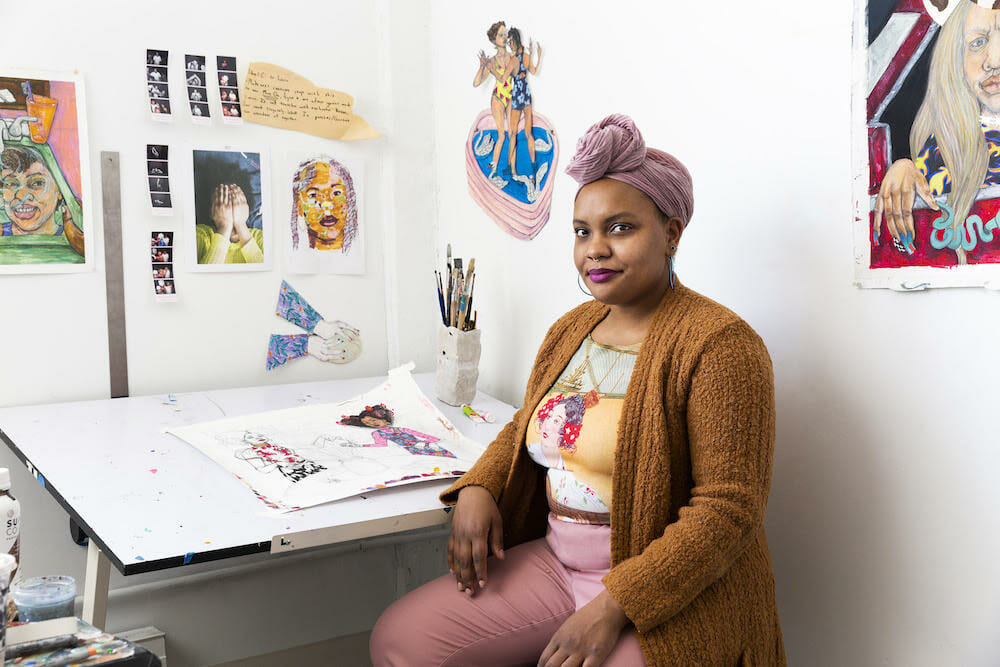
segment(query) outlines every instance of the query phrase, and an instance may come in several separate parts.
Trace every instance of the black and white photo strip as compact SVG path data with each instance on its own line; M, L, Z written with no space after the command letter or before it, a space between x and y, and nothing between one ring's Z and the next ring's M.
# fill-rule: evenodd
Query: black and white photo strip
M196 55L186 54L184 59L185 65L185 81L192 121L197 124L210 124L210 112L208 103L207 86L206 57L202 55Z
M146 171L152 214L164 216L173 214L173 205L169 177L168 145L147 144L146 151Z
M236 58L227 56L217 56L217 75L224 123L233 124L242 123L241 100L237 81Z
M151 258L153 289L154 297L157 302L173 301L177 300L173 259L174 247L174 238L175 232L169 231L152 231L151 236Z
M147 49L145 66L147 91L148 95L151 115L156 120L171 120L172 111L169 98L168 77L168 51L164 50Z

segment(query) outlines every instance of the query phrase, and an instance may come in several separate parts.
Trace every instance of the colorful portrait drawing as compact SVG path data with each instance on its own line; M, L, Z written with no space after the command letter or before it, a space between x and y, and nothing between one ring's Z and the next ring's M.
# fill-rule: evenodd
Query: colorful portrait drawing
M538 432L540 439L539 443L529 443L529 452L534 447L540 457L544 458L550 468L567 469L561 455L564 451L569 454L576 452L576 441L579 436L586 410L596 404L600 400L596 392L585 394L557 394L548 399L538 411L536 417Z
M455 458L455 455L443 447L436 445L441 439L411 429L393 426L394 412L382 403L372 406L366 406L358 415L344 415L338 422L339 424L374 429L372 436L372 443L363 445L367 447L386 447L390 443L400 446L411 454Z
M89 203L84 201L89 186L82 85L78 77L70 74L64 78L35 78L27 76L0 76L0 198L0 273L35 273L91 270L94 261L87 257L85 239L90 236Z
M537 235L548 220L558 154L558 142L554 128L546 118L534 111L531 78L538 74L542 53L542 46L525 37L522 30L498 20L485 31L492 52L479 51L479 64L472 84L476 87L491 83L490 108L481 112L474 121L465 145L467 178L470 195L501 229L518 239L529 240Z
M863 113L865 129L855 132L856 203L855 253L856 275L861 286L909 290L930 287L1000 285L1000 3L990 0L858 0L855 43L868 46L857 58L856 67L867 67L867 77L859 76L855 96L855 121L859 130Z
M194 220L193 241L190 245L191 271L231 271L264 270L270 268L271 252L267 242L268 198L263 190L269 179L264 153L260 151L194 149L191 156L192 175L188 200L188 220Z
M359 211L360 197L359 169L342 160L325 155L307 155L295 159L291 172L291 194L289 264L293 273L321 273L358 274L364 272L364 240Z

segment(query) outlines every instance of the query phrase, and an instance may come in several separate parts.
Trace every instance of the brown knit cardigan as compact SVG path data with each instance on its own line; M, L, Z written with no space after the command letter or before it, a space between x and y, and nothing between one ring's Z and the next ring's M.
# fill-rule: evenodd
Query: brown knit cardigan
M614 464L611 545L612 568L602 581L635 626L647 665L785 665L771 563L763 526L771 476L775 422L772 369L767 350L758 335L733 312L679 284L662 298L643 342L625 398L619 426ZM507 548L544 535L548 513L543 469L530 459L523 444L531 414L585 338L608 313L610 308L593 300L570 311L550 328L534 362L523 405L469 471L440 496L444 503L453 505L461 488L479 484L490 491L499 505Z

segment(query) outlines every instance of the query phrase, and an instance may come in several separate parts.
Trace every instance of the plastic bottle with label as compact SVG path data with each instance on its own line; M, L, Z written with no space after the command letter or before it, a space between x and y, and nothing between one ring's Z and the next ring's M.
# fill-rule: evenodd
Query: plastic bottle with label
M12 573L9 581L13 583L18 579L20 567L20 503L10 493L10 473L8 468L0 468L0 526L2 526L2 535L0 535L0 553L6 553L12 555L17 562L17 566Z

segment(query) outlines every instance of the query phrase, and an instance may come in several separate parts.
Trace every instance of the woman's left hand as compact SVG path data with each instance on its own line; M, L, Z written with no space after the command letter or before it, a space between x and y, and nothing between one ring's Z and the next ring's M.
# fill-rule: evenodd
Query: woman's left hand
M618 640L622 630L629 622L627 617L613 597L605 590L592 601L570 616L553 635L538 661L538 667L599 667L610 654Z

